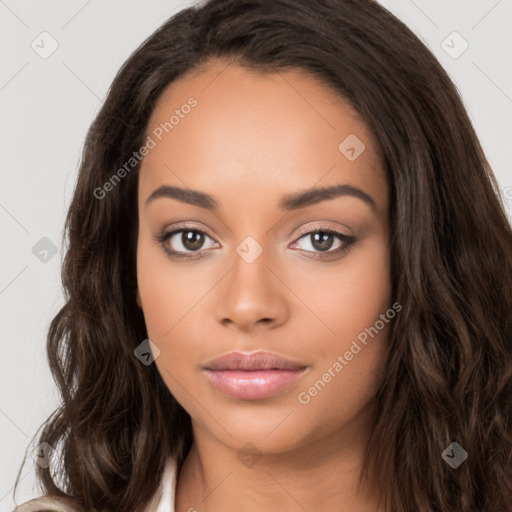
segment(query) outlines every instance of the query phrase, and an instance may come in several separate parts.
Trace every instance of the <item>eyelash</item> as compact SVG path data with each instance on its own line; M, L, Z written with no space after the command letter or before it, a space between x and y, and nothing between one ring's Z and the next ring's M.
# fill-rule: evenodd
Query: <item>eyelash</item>
M305 230L300 232L298 237L294 243L308 235L315 234L320 232L329 235L333 235L341 241L344 245L336 249L323 252L314 252L314 259L332 259L334 255L341 257L346 254L351 247L355 244L356 239L331 228L324 227L320 225L314 225L312 229ZM212 239L206 232L194 226L182 225L174 229L163 233L154 237L155 241L159 243L168 256L177 260L184 260L197 259L196 254L200 254L203 250L193 251L186 253L172 250L164 243L170 238L177 233L189 231L203 234ZM309 253L314 251L305 251Z

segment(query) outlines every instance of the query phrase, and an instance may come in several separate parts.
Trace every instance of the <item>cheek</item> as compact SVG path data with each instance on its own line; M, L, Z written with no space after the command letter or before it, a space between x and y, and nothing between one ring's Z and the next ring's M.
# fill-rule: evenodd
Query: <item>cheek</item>
M335 423L337 418L351 418L376 394L382 376L390 329L396 313L391 307L391 288L388 250L385 243L374 243L346 259L346 265L340 265L339 271L327 273L315 280L314 292L309 294L308 304L316 311L329 330L323 329L325 334L318 338L315 347L317 363L296 399L304 409L304 414L314 420L315 415L322 414L328 427L330 416ZM332 411L326 414L321 411Z
M140 259L139 288L144 308L144 316L148 337L158 348L160 352L154 363L169 390L182 406L189 411L192 405L190 397L184 389L191 389L194 384L191 380L191 367L200 355L195 353L193 345L190 341L190 332L187 333L187 321L193 305L198 300L194 295L194 287L190 285L180 288L179 275L174 271L170 276L169 265L145 264L145 259ZM175 291L180 289L179 294Z
M305 430L319 430L324 433L334 431L342 425L348 425L356 418L368 410L366 406L373 400L378 390L383 374L383 363L386 350L386 337L388 333L386 328L368 342L366 346L356 341L359 346L344 347L332 354L324 366L315 371L299 390L295 398L297 405L297 417L302 416Z
M191 368L201 357L200 349L193 344L190 328L190 322L197 322L197 306L211 285L199 276L196 278L194 273L184 272L179 265L171 263L158 245L149 240L149 235L141 231L137 252L137 276L139 292L143 303L143 311L148 337L158 348L160 352L155 363L166 385L179 402L190 408L190 398L184 388L191 388Z
M175 284L170 285L164 269L157 254L157 247L152 247L141 233L142 240L139 239L137 254L137 277L139 293L142 299L144 316L149 338L160 347L166 331L172 326L176 309L179 304L175 304L173 299L176 295L173 291Z
M323 323L326 329L322 329L324 343L319 347L321 355L330 355L348 350L352 341L361 333L375 324L379 319L381 314L385 314L391 305L390 259L387 245L378 238L363 248L348 254L336 269L323 269L313 276L303 279L300 284L301 292L310 308Z
M141 230L137 252L137 277L139 293L142 299L144 316L149 338L158 345L165 344L175 331L175 326L184 321L187 314L201 299L210 283L204 281L199 273L183 271L183 267L170 261L161 247L150 239L150 234Z

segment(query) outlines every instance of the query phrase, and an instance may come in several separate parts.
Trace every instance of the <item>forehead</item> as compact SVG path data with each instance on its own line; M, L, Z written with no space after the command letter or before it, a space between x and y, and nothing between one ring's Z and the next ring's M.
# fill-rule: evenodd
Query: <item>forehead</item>
M293 69L265 74L230 64L214 63L195 70L170 84L161 95L152 114L145 135L153 140L154 146L141 163L139 190L143 200L158 186L167 184L198 189L231 199L243 206L250 197L269 200L273 191L277 194L336 184L348 184L366 189L383 209L387 206L387 186L381 164L379 148L372 134L353 108L341 97L303 69Z

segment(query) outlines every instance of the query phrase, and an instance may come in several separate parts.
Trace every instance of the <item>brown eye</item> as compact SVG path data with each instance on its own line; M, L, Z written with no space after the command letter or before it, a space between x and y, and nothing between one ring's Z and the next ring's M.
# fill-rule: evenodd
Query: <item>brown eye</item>
M204 233L198 231L188 230L183 230L182 232L181 241L182 245L187 249L193 251L197 250L201 248L204 242L205 237Z
M157 238L165 251L172 257L180 258L195 257L195 253L200 253L204 248L205 242L208 239L214 242L206 233L199 229L183 228L171 231L163 234Z
M356 241L355 237L348 236L331 229L316 227L314 230L303 233L291 247L301 249L312 254L314 258L334 258L342 256ZM302 239L306 242L301 244Z
M317 232L309 235L307 235L311 237L312 245L314 248L320 251L325 251L330 250L334 242L335 237L332 233L324 232Z

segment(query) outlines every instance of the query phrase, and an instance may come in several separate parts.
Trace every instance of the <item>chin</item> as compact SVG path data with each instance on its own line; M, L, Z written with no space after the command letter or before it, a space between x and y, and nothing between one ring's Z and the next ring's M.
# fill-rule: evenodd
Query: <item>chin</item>
M249 443L265 454L276 454L285 453L296 449L315 436L315 430L320 437L326 425L319 425L309 424L308 418L299 415L300 410L293 402L293 397L289 401L285 400L278 404L266 405L245 404L241 405L233 404L220 406L212 404L212 410L217 411L216 417L223 420L218 422L208 415L202 413L197 423L192 416L192 422L200 424L200 428L208 430L211 435L234 450L239 450Z

